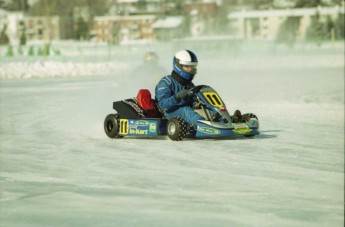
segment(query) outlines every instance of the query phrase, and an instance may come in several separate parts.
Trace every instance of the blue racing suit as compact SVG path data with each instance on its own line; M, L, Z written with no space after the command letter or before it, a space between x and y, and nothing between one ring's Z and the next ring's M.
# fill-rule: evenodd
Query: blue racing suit
M181 100L176 98L175 95L180 91L184 89L189 89L195 86L192 82L189 82L184 85L180 83L175 79L174 79L172 75L169 75L162 78L158 83L155 89L155 98L160 108L164 114L164 116L168 119L178 116L184 119L188 123L192 125L196 125L197 120L205 119L197 113L192 109L193 104L193 100Z

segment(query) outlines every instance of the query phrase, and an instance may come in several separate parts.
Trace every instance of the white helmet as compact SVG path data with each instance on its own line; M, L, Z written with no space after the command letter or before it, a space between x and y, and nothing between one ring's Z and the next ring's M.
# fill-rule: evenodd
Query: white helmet
M196 73L197 73L197 70L198 60L196 56L192 51L188 50L181 50L177 52L176 53L173 60L173 70L181 77L186 80L187 80L191 81ZM192 70L187 72L188 71L183 70L183 66L188 66L192 67Z

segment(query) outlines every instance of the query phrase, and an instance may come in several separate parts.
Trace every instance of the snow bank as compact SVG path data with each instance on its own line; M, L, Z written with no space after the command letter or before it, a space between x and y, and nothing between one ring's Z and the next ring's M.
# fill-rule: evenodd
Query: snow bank
M201 42L184 42L121 46L111 47L104 44L71 42L66 41L52 44L51 48L60 50L62 54L48 56L44 58L43 56L28 56L27 54L29 47L25 47L24 55L15 54L14 56L0 59L0 80L5 79L17 79L40 78L63 77L96 76L101 76L114 75L115 73L128 72L136 65L142 63L142 57L147 50L156 51L160 57L160 63L167 68L171 67L171 58L174 52L179 49L191 49L196 52L200 61L200 72L206 71L211 65L218 64L223 65L228 71L233 70L244 70L250 68L258 70L278 69L282 70L294 68L309 68L320 67L333 68L344 67L344 43L327 43L319 47L312 45L297 46L291 50L280 46L275 46L269 42L247 42L240 44L236 48L229 43L208 42L204 40ZM0 47L0 57L6 56L6 47ZM29 45L39 48L41 44L33 43ZM214 41L218 37L213 37ZM212 40L208 36L207 39Z
M122 71L126 68L126 64L117 62L91 63L62 62L50 61L37 61L33 63L27 62L20 62L0 63L0 79L19 79L40 78L63 77L93 76L98 76L111 75L118 71Z

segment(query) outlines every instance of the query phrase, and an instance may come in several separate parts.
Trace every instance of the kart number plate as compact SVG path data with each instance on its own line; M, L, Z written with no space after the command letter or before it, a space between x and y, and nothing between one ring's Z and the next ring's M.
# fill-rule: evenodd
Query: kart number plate
M208 103L215 107L222 107L223 105L222 101L216 92L203 92L203 96L207 99Z

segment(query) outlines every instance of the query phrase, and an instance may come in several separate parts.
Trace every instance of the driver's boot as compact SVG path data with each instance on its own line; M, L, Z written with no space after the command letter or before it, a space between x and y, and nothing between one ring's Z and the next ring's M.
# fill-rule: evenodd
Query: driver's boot
M212 120L214 122L220 122L221 117L219 113L217 112L213 115Z
M238 123L242 121L242 115L240 111L238 110L237 109L234 113L234 114L231 118L233 123Z

